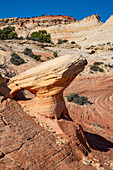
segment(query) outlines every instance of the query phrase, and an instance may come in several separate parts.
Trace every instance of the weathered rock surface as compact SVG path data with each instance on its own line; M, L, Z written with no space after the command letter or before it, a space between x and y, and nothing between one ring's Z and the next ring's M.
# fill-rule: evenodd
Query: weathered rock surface
M83 155L77 147L80 143L74 139L75 132L77 131L79 136L82 136L78 133L83 131L79 125L75 126L77 127L72 126L73 122L69 123L69 121L60 122L60 126L66 131L66 127L67 127L67 131L66 133L70 135L69 141L68 139L67 142L61 144L57 142L60 140L60 136L54 135L43 127L41 127L39 123L36 123L34 119L23 111L22 107L16 101L12 100L9 101L7 100L4 105L4 109L0 110L0 169L9 169L13 170L28 169L38 169L42 170L47 169L53 170L57 169L61 170L68 169L75 169L77 168L82 169L88 169L84 167L86 166L82 164L81 160ZM82 143L83 139L81 138L80 142ZM93 169L92 167L91 170Z
M7 78L0 74L0 102L2 102L2 100L4 97L4 95L9 93L10 91L7 86L8 80Z
M72 81L77 75L78 73L82 71L87 63L88 62L84 59L79 60L81 59L76 60L74 56L70 56L66 55L68 56L63 56L42 64L38 65L38 66L26 71L22 74L16 76L10 80L7 86L9 90L7 94L5 91L4 96L7 97L14 98L16 94L17 94L22 90L24 89L29 91L36 95L34 105L31 100L31 103L33 108L35 108L35 112L36 112L35 116L39 121L43 122L48 125L59 135L59 134L67 139L67 141L71 140L74 146L78 146L81 151L85 154L87 155L90 151L87 141L86 141L84 133L82 127L78 124L73 122L71 118L69 117L68 113L63 96L63 91ZM56 118L55 120L51 120L48 118ZM57 118L61 118L58 121ZM69 130L72 129L71 131Z
M8 89L9 87L10 93L6 95L12 98L20 91L20 90L25 89L31 92L36 95L36 103L34 106L37 111L37 114L39 114L43 115L47 117L56 118L60 118L61 114L64 115L68 112L66 108L65 103L63 96L63 91L72 81L84 68L87 63L88 62L84 59L80 60L75 60L75 56L71 56L67 55L65 56L59 57L55 59L41 64L33 68L26 71L19 75L12 78L8 84Z

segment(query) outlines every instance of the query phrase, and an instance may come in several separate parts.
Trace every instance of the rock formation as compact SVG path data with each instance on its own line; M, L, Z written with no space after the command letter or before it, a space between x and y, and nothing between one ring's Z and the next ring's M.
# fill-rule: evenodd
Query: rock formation
M44 29L49 33L51 34L51 37L52 41L56 43L58 40L59 39L65 39L69 41L69 42L74 41L78 42L77 43L85 38L86 38L92 35L93 33L94 35L94 30L99 28L102 24L103 25L102 21L100 20L100 16L98 15L93 15L88 17L87 17L82 20L77 20L73 23L67 24L55 25L43 28ZM35 31L41 30L40 29L40 27L33 27L35 28L31 29L30 34Z
M32 112L35 112L34 116L38 119L38 121L43 123L48 126L49 126L59 135L60 135L66 139L66 141L67 141L71 140L73 144L78 146L81 151L87 155L90 151L89 147L85 138L85 136L82 127L77 123L73 122L68 113L63 96L63 92L65 88L69 86L69 85L72 81L84 68L87 63L88 62L84 59L76 59L76 56L66 55L67 56L62 56L52 60L48 61L37 66L24 72L23 73L12 78L10 80L7 85L6 81L2 94L2 96L8 97L13 99L20 91L24 89L29 91L36 95L34 99L33 97L34 103L31 99L30 102L31 107L35 110ZM27 100L23 102L27 103Z
M25 89L31 92L36 95L37 103L37 108L35 108L35 110L37 109L37 115L38 113L47 117L56 118L60 118L61 115L66 115L64 114L68 112L66 108L65 103L63 96L63 91L72 81L84 68L87 63L88 62L84 59L80 60L79 59L77 61L75 56L71 56L67 55L65 56L59 57L55 59L41 64L33 68L26 71L19 75L12 78L8 84L8 88L10 89L10 93L7 95L11 98L13 98L17 93L23 89Z

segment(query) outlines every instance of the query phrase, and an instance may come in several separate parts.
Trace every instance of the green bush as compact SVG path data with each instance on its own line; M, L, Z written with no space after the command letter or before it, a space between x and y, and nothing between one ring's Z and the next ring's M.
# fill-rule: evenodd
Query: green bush
M17 65L17 66L22 64L26 62L18 55L19 54L13 53L12 52L10 62L15 65Z
M97 72L99 69L99 67L95 65L91 65L93 66L90 66L90 70L95 71Z
M67 96L66 96L68 101L71 102L73 102L80 105L83 105L88 103L91 104L91 102L89 102L87 97L85 96L79 96L79 94L77 93L73 93L71 94Z
M25 39L21 36L17 38L20 40L22 40Z
M59 52L55 51L54 50L53 55L56 59L58 57L58 53Z
M113 48L108 49L112 51L113 49Z
M111 64L105 64L105 67L113 68L113 65Z
M75 44L75 41L72 41L71 44Z
M40 60L41 56L42 55L33 55L33 58L38 61Z
M65 39L66 40L61 40L64 42L62 43L67 43L69 41Z
M18 36L16 32L10 32L8 36L8 39L16 39Z
M57 44L62 44L62 40L60 39L59 38Z
M96 51L92 50L88 53L90 54L94 54L95 52Z
M31 49L27 48L25 48L24 53L26 55L30 56L30 57L35 59L35 60L39 61L41 57L41 55L34 55Z
M8 26L10 27L6 27L1 30L0 28L0 38L1 40L12 39L17 39L18 37L17 33L15 31L15 27L14 27Z
M104 72L104 69L103 68L99 68L98 72L99 71L100 72Z
M25 48L24 53L25 55L29 55L31 58L33 55L32 50L28 48Z
M93 65L99 66L100 65L105 64L102 62L94 62Z
M42 30L41 32L41 30L37 32L34 32L31 34L29 38L35 41L38 41L44 43L44 42L49 43L51 42L51 37L49 33L48 34L46 30Z
M65 40L58 39L57 45L58 44L67 43L69 41L65 39Z
M95 72L99 71L100 72L104 72L104 69L99 66L105 63L101 62L94 62L93 65L90 66L90 70ZM92 72L91 71L91 73L92 73Z

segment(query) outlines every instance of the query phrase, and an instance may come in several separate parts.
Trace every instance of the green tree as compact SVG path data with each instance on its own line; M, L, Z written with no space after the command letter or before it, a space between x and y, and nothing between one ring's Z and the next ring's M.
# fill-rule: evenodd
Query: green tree
M39 30L38 32L34 32L30 35L30 39L38 41L44 43L45 42L50 43L51 41L51 37L49 33L48 34L46 30Z
M11 56L10 62L15 65L17 66L22 64L25 63L24 59L21 58L18 54L14 53L12 53Z
M59 52L55 51L54 50L53 55L56 59L58 57L58 53Z
M15 32L10 32L8 35L8 39L16 39L18 36L19 35Z
M0 38L1 40L12 39L18 38L18 36L16 32L15 31L15 27L8 26L10 27L5 27L1 30L0 28Z

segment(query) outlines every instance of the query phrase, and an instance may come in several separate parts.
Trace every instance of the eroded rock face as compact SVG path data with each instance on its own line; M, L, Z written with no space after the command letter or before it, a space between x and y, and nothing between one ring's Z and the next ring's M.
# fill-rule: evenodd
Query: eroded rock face
M4 97L5 96L10 93L10 91L8 87L7 88L8 79L4 76L1 74L0 75L0 101L1 103Z
M87 63L88 62L84 59L78 60L80 59L76 59L76 56L75 56L65 55L67 56L62 56L57 58L41 64L33 68L28 70L17 76L11 79L8 85L9 90L10 88L10 93L7 95L11 98L13 98L20 90L25 89L35 94L36 102L37 106L36 106L35 110L37 110L37 114L39 114L43 115L47 117L56 118L60 118L61 114L65 115L67 111L65 104L65 102L63 96L63 91L72 81L84 68Z

